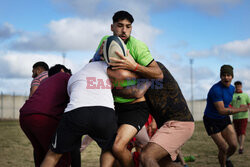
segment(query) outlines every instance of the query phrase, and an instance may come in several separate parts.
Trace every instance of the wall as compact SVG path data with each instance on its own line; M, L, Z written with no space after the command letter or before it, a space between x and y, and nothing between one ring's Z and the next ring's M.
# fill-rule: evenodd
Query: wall
M0 119L18 119L19 117L19 110L23 105L28 97L26 96L5 95L3 95L2 93L0 96ZM193 115L195 121L201 121L203 120L203 116L204 110L206 106L206 100L195 100L193 103L193 111L191 111L192 109L192 105L191 101L187 101L189 108ZM250 117L250 112L249 114L249 119ZM250 122L250 119L249 120Z
M27 98L26 96L21 96L9 95L5 95L1 94L0 97L0 118L7 119L18 119L19 117L19 110L23 105L25 102Z

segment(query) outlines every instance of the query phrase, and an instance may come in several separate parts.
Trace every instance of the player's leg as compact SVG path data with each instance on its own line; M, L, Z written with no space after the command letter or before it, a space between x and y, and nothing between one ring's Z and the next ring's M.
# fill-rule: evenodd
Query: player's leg
M62 155L63 154L58 154L50 150L49 150L46 155L44 160L41 165L41 167L54 167L57 163L61 157Z
M222 119L214 119L204 116L203 119L204 124L207 132L210 137L211 135L211 137L218 148L218 159L221 166L223 167L226 165L227 155L228 155L232 154L234 148L233 148L235 144L234 144L235 142L233 142L229 139L227 138L230 138L230 134L228 137L227 133L233 129L234 131L233 127L232 127L230 118L228 115L226 118ZM229 154L228 154L229 142L231 146L231 148ZM222 136L222 132L224 129L225 131ZM236 142L236 146L237 144L237 140L235 135ZM231 161L227 161L227 163L231 163ZM231 128L227 128L228 126Z
M227 158L228 158L235 153L235 152L237 148L237 137L234 129L232 125L233 124L229 124L221 133L223 137L227 143L229 147L228 146L227 154Z
M176 162L173 162L170 156L168 156L170 155L166 156L163 158L158 162L160 166L161 167L181 167L185 166L181 164Z
M20 123L21 127L31 142L34 149L33 153L34 157L35 166L40 166L48 150L48 147L50 143L51 137L54 133L56 129L56 126L54 129L54 124L58 125L58 122L51 118L40 114L33 114L35 115L25 116L21 118L20 119Z
M233 126L235 130L237 137L237 141L240 146L241 140L240 133L241 135L240 130L240 119L233 119Z
M142 101L143 102L139 102L131 104L116 104L115 107L116 111L118 115L118 122L119 128L117 132L117 136L114 143L113 148L113 153L117 159L118 159L122 166L134 166L133 161L131 153L127 148L127 146L130 141L142 127L143 127L147 120L149 115L149 109L146 102Z
M137 133L135 137L136 139L136 144L138 142L139 145L142 145L142 147L146 145L149 141L150 140L149 136L147 132L147 130L145 126L146 125L144 125L141 130Z
M102 150L102 152L100 158L100 166L103 167L112 167L113 164L115 160L114 156L111 151L112 149L113 144L115 140L117 132L117 121L116 117L115 112L113 109L105 107L97 106L96 107L92 107L90 108L91 114L89 126L90 128L88 134L92 139L96 141L96 142Z
M136 135L137 131L137 130L134 126L126 124L124 124L120 126L117 132L117 135L112 149L115 156L119 161L122 165L123 166L133 166L133 161L131 153L127 148L127 145L132 138Z
M241 154L244 148L245 135L243 134L239 136L240 141L239 146L239 150L241 150Z
M176 158L180 150L180 148L192 135L194 131L194 123L192 122L170 121L168 121L161 127L157 131L148 144L143 149L141 156L141 159L144 166L157 166L161 165L166 166L173 166L180 165L173 162ZM160 162L160 164L157 163Z
M158 144L154 143L150 143L152 142L149 143L144 147L142 152L141 155L141 161L143 165L143 166L148 167L154 166L155 167L159 166L158 161L164 157L168 155L168 152L160 146Z
M46 155L46 156L42 164L42 167L53 166L55 165L64 153L68 153L80 148L81 144L81 139L83 135L87 132L89 127L87 126L90 117L89 116L90 111L89 110L83 107L82 108L78 108L63 114L63 117L59 123L58 127L50 145L50 149Z
M103 151L101 152L100 161L100 166L103 167L112 167L115 161L115 157L114 156L111 152L112 151Z
M239 142L240 140L239 145L239 153L242 154L243 152L244 147L244 143L246 135L246 132L248 120L246 117L246 119L242 119L241 121L240 132L239 140L240 138Z
M69 155L70 155L71 159L71 167L81 167L81 155L80 150L81 149L77 148L75 149L72 151L71 151ZM57 165L58 167L65 166L67 166L62 163L64 162L60 162L65 159L64 157L68 155L66 154L64 154L59 161Z
M225 167L226 163L227 154L228 146L225 140L221 134L220 131L219 133L213 134L212 133L211 137L216 145L217 145L219 151L218 156L219 162L221 167Z

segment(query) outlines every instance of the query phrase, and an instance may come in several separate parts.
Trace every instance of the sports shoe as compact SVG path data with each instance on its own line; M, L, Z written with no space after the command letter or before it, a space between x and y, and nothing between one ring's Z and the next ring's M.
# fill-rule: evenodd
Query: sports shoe
M226 160L226 167L234 167L231 161L230 160Z
M239 149L238 153L239 151L239 154L243 154L243 149Z

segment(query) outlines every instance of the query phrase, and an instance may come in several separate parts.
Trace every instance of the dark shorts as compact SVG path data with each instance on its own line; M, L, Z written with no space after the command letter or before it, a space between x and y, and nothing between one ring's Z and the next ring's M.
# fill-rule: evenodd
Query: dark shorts
M115 110L118 117L118 126L119 126L123 124L127 124L131 125L137 129L137 131L141 131L140 130L144 125L147 121L149 116L149 108L146 102L140 102L132 104L122 103L115 103Z
M99 146L104 150L111 150L114 140L116 136L117 126L117 122L114 110L110 108L99 106L94 107L84 107L78 108L68 112L64 113L62 120L60 122L56 132L54 136L50 147L52 151L56 153L60 153L69 152L77 148L80 149L82 136L87 134L96 141Z
M233 122L235 130L237 134L237 136L244 135L246 135L246 131L248 120L248 118L244 118L246 119L234 119Z
M203 122L208 135L210 136L210 135L218 133L222 131L230 124L231 124L231 121L229 116L225 117L227 118L221 119L214 119L204 116L203 118Z

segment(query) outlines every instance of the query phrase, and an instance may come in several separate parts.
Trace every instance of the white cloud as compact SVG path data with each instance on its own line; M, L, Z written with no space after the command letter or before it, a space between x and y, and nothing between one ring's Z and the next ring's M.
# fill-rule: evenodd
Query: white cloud
M31 82L32 80L31 76L30 78L1 78L0 81L0 89L3 94L8 94L13 95L15 92L15 95L19 95L28 96Z
M238 40L230 42L220 45L214 46L210 49L208 50L192 51L187 53L187 56L199 58L200 57L205 57L214 56L218 57L233 56L245 57L245 58L249 57L250 53L250 38L249 38L245 40Z
M52 66L56 64L62 64L63 60L62 56L55 55L51 54L41 54L25 53L11 52L7 52L6 54L0 57L0 78L6 78L8 79L13 78L31 78L32 72L32 65L38 61L42 61L46 62L49 66ZM72 69L73 72L75 72L76 66L68 59L66 59L65 63L66 62L65 66Z
M188 47L189 43L186 41L182 40L180 41L179 41L176 43L170 46L170 48L179 49L180 48L184 48Z
M179 3L186 5L188 5L197 9L200 11L207 13L211 15L218 15L222 14L226 7L233 7L243 1L241 0L206 0L180 0Z
M55 4L64 10L68 10L76 12L81 17L77 18L66 18L64 19L51 21L48 25L48 32L43 34L33 33L23 33L17 40L13 42L10 48L15 50L30 51L57 51L61 52L70 51L88 51L95 50L100 38L104 35L111 34L110 25L112 22L113 13L119 10L128 10L135 18L133 33L132 34L149 45L153 44L154 38L162 32L150 24L150 12L160 10L164 10L172 6L185 5L190 5L196 7L206 7L217 8L217 6L230 5L236 4L240 2L239 0L213 0L209 1L191 0L171 0L167 1L163 0L140 0L136 1L132 0L127 0L126 2L113 0L102 1L102 0L85 1L77 0L52 0ZM201 54L199 52L196 54L195 52L191 54L194 55ZM180 45L187 45L187 43L183 43Z
M173 53L172 55L171 53L170 60L171 60L175 62L181 62L183 60L181 55L177 53Z
M63 64L63 58L61 55L53 54L43 54L12 52L8 52L4 53L1 53L0 60L0 91L4 93L5 94L13 94L14 91L16 93L14 94L22 95L26 95L29 93L30 83L32 79L31 74L32 76L32 68L33 64L39 61L43 61L47 63L50 67L56 64ZM73 73L77 72L83 65L88 63L88 60L83 58L81 61L78 57L77 62L73 62L67 55L64 62L66 67L71 69Z
M51 21L48 26L48 33L44 34L36 34L34 35L26 34L13 43L11 47L13 49L19 50L40 51L61 51L59 52L74 50L83 50L88 51L92 50L96 48L99 41L103 35L109 33L109 27L107 23L101 20L80 19L76 18L65 18L67 19L62 19L58 21Z
M4 23L4 24L0 26L0 41L2 38L2 40L10 38L18 32L14 29L13 25L12 25L8 23Z
M248 93L246 94L250 95L250 81L249 77L250 71L250 66L249 66L245 68L238 68L234 70L235 72L234 77L234 81L240 80L241 82L242 80L243 86L243 92Z
M12 43L11 49L25 51L57 51L61 52L70 51L94 51L97 47L99 42L104 35L111 35L112 33L110 29L111 22L106 22L100 19L90 19L70 18L67 18L56 21L51 21L48 26L48 33L44 34L25 34ZM148 44L152 44L155 38L161 31L143 22L137 22L134 26L133 30L132 35Z
M215 47L214 52L218 50L220 52L231 53L243 56L249 56L250 52L250 37L249 39L243 40L242 41L238 40L227 43L223 45L221 45L217 47Z
M207 0L209 1L201 0L136 0L138 1L132 0L121 1L113 0L95 0L91 1L73 0L53 0L58 7L64 10L69 10L75 12L80 15L90 17L96 16L100 17L105 16L113 17L109 14L113 13L118 10L127 10L134 15L136 19L143 20L149 20L148 13L151 11L162 11L176 8L180 6L187 6L195 9L202 12L212 15L218 15L224 12L225 8L234 6L242 2L242 0Z
M187 53L187 56L194 58L199 57L207 57L211 55L211 51L207 50L203 50L199 51L191 51Z
M158 35L162 33L162 31L154 27L153 27L150 25L143 22L137 22L139 23L134 23L133 28L132 36L134 36L138 39L144 42L148 45L152 45L153 44L155 39Z
M115 12L121 10L126 10L130 12L136 20L137 21L148 21L149 19L149 11L152 6L152 2L148 0L143 1L139 0L138 1L130 0L123 1L111 0L95 0L91 1L75 0L52 0L56 5L57 6L64 11L68 10L84 18L88 17L89 18L95 18L112 20L112 17Z

